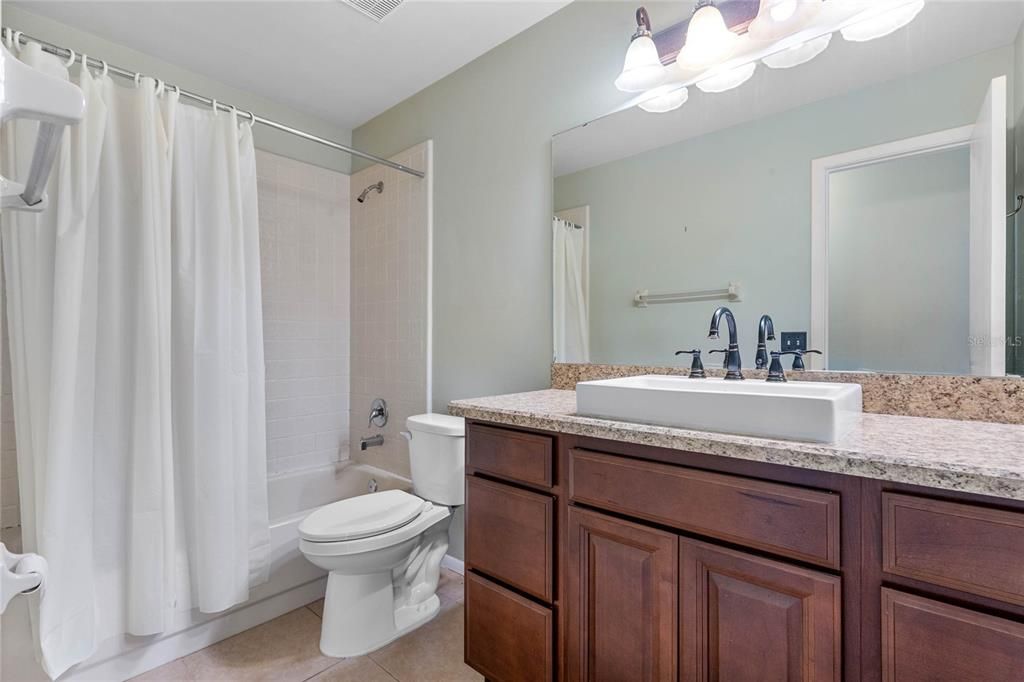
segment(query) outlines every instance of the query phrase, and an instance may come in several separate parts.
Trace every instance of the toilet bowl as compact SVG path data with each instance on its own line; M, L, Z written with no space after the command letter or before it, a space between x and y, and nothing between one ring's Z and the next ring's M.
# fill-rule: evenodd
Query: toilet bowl
M430 620L441 608L436 592L441 562L448 549L448 531L453 507L464 503L464 421L460 418L432 414L410 417L407 423L414 494L399 490L382 491L334 502L311 513L299 524L300 550L311 563L329 572L324 605L320 647L323 654L333 657L359 656L379 648Z

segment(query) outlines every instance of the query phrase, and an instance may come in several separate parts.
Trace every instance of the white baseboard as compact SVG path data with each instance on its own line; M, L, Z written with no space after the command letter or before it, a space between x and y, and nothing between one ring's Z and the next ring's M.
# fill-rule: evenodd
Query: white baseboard
M451 556L452 555L445 555L441 562L441 566L459 574L464 575L465 571L464 561Z
M325 577L299 586L170 636L158 640L147 646L96 663L82 670L75 670L62 678L62 682L126 680L199 650L280 616L324 596L327 581Z

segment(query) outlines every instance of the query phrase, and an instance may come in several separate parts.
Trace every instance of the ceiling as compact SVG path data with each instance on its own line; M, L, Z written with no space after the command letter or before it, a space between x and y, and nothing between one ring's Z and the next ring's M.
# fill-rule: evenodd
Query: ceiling
M351 130L452 72L568 4L568 0L481 0L463 1L407 0L379 24L339 0L123 1L69 1L11 3L29 12L41 15L316 116Z
M913 23L890 36L867 43L850 43L835 35L828 49L811 62L791 69L773 70L760 65L751 80L734 90L712 96L690 87L690 100L678 110L665 114L651 114L629 105L625 109L567 131L555 137L553 148L555 176L560 176L740 124L885 81L892 80L1012 43L1024 21L1024 2L997 0L951 0L929 3Z

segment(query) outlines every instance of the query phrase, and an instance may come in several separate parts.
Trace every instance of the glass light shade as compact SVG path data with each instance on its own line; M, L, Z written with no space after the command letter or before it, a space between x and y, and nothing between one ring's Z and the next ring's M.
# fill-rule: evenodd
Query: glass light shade
M781 69L794 67L808 62L823 52L830 44L832 34L826 34L765 57L761 60L765 65L774 69Z
M666 87L665 91L651 97L647 99L638 105L642 110L652 113L666 113L679 108L688 100L688 90L685 86L669 90Z
M615 81L615 85L620 91L629 92L642 92L658 86L663 79L665 70L660 60L656 46L652 38L648 35L641 35L632 40L627 51L622 71Z
M751 62L704 79L696 83L697 87L704 92L709 93L720 93L737 87L741 85L751 78L756 69L756 62Z
M840 29L845 40L856 42L863 42L886 36L909 24L920 12L925 4L924 0L917 0L913 2L907 2Z
M804 28L810 24L817 16L821 9L822 0L761 0L757 17L753 20L748 28L748 32L752 39L765 41L770 40L777 40Z
M736 47L739 36L728 29L721 13L714 5L705 5L696 11L690 21L687 31L686 40L677 57L677 65L683 69L700 69L712 66L729 56Z

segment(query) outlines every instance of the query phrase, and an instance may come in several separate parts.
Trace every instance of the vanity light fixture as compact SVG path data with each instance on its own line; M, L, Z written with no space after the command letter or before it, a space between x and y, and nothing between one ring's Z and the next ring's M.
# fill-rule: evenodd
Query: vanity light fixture
M622 71L615 81L615 86L622 92L642 92L657 87L663 81L665 69L660 60L657 48L651 36L651 25L649 15L644 7L639 7L636 12L637 28L628 47Z
M723 61L735 50L739 36L728 28L721 13L712 0L698 0L695 10L688 25L685 42L677 56L677 66L685 71L707 68Z
M847 41L861 42L889 35L913 21L923 8L927 0L829 0L827 7L822 0L759 0L757 13L742 36L730 29L714 0L697 0L693 13L685 29L665 31L658 36L664 50L678 49L675 72L661 64L646 8L640 7L636 12L637 28L628 50L622 72L614 84L624 92L645 92L638 105L647 112L667 112L679 108L688 98L687 86L695 85L703 92L720 93L740 86L754 75L758 60L773 69L791 68L809 62L828 48L835 31L839 30ZM735 13L732 17L738 27L745 15Z
M886 36L909 24L918 15L925 5L925 0L901 1L897 0L884 3L892 7L873 13L864 19L851 24L842 28L841 32L844 39L854 42L865 42ZM860 0L847 0L847 2L857 2Z
M701 91L708 93L720 93L740 86L752 77L756 68L756 62L750 62L708 77L697 82L696 85Z
M808 62L823 52L830 44L833 34L829 33L785 49L762 58L763 63L770 68L777 69L791 68Z
M822 0L760 0L759 10L757 15L748 28L748 32L752 39L762 41L771 41L778 40L806 27L815 19L821 10Z
M652 97L646 99L638 105L642 110L652 113L666 113L680 108L688 99L689 93L687 87L663 86L652 92Z

